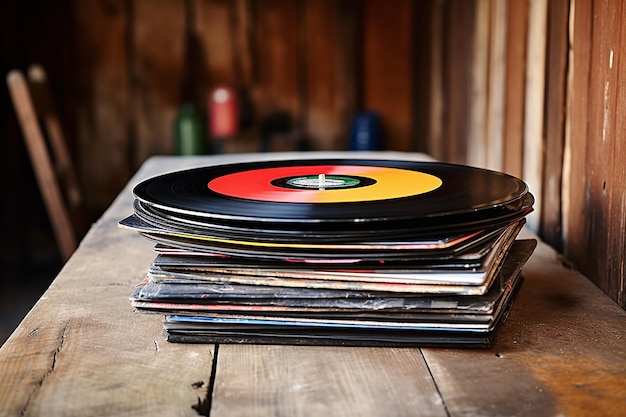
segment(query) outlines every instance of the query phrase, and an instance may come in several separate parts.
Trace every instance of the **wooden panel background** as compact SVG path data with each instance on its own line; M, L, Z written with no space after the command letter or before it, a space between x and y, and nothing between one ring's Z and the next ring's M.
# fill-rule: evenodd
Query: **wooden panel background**
M621 2L578 0L393 0L373 0L65 0L52 7L42 0L10 1L2 4L2 66L4 70L40 61L49 71L88 200L104 209L141 163L150 155L174 153L173 123L182 102L191 100L205 113L207 93L212 87L224 84L235 87L246 99L248 122L238 136L223 143L223 152L245 152L261 150L260 135L281 114L290 126L290 131L269 149L347 150L351 121L356 112L373 109L381 115L385 150L424 151L443 161L465 163L503 171L525 178L538 202L528 224L622 306L626 308L625 259L625 179L623 138L625 95L626 11ZM3 174L29 171L11 109L3 89ZM14 234L24 233L29 214L6 208L2 227ZM4 180L4 188L15 194L20 186ZM27 187L35 187L27 175L21 175ZM6 253L16 257L6 242Z
M565 219L566 236L565 247L566 253L585 274L590 277L622 306L626 306L625 260L626 182L624 135L626 131L625 117L626 35L626 10L621 2L588 2L576 0L570 44L573 45L568 120L570 126L567 150L569 154L568 181L564 192L568 206Z

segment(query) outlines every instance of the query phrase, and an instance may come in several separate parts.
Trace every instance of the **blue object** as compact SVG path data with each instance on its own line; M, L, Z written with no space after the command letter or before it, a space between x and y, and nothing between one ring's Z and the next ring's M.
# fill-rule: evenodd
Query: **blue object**
M355 151L373 151L382 150L382 142L379 115L375 112L369 111L358 114L354 117L350 137L350 150Z

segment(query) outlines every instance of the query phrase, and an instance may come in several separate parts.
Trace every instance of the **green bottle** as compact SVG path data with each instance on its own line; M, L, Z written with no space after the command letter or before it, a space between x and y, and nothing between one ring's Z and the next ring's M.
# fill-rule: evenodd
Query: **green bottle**
M204 153L205 149L202 118L200 113L193 104L185 103L181 108L175 122L176 153L179 155L200 155Z

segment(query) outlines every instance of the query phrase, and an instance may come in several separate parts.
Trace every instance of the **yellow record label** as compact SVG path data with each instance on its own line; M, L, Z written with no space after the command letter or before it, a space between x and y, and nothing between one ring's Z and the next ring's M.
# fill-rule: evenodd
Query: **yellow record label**
M354 165L314 165L304 166L266 168L229 174L211 180L207 185L211 190L228 196L270 202L311 203L331 203L360 202L393 199L415 196L435 190L443 184L439 177L422 172L398 168Z

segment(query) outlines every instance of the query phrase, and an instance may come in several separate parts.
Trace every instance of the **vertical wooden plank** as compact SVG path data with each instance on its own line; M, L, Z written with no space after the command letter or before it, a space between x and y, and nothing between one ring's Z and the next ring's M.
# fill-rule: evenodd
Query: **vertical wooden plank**
M467 163L468 136L469 126L468 110L473 104L471 100L471 85L468 73L472 63L476 3L472 1L449 1L444 4L443 19L443 55L442 59L443 71L443 93L444 99L442 139L443 153L443 161L458 163Z
M444 146L443 142L444 122L444 105L445 101L444 92L444 34L443 30L444 26L444 0L433 0L432 19L432 28L430 32L430 37L432 46L430 70L430 85L426 92L429 96L430 112L428 123L427 152L436 159L441 161L445 160Z
M475 23L473 24L474 30L471 35L473 42L471 61L468 75L470 86L470 93L469 104L466 109L468 116L467 148L466 162L474 166L485 167L487 163L486 153L488 144L487 139L487 116L489 93L489 70L491 31L491 15L493 11L489 0L477 0L474 12Z
M490 24L491 30L489 47L489 87L488 92L487 115L485 160L485 168L501 171L503 166L503 138L506 64L506 55L505 51L507 32L506 26L507 20L507 2L500 0L490 0L489 5L491 9Z
M412 37L412 48L411 71L413 75L412 86L413 104L412 113L413 125L412 129L413 133L412 138L413 150L429 153L429 147L431 132L435 132L437 128L430 125L434 117L440 117L441 82L440 51L436 51L441 45L441 36L435 36L435 28L440 32L441 18L441 1L426 1L414 2L414 18ZM434 96L431 98L431 89Z
M232 35L236 15L235 4L225 0L193 0L193 12L194 20L192 24L193 30L201 41L205 60L204 65L208 72L208 87L225 84L236 86L239 82L236 61L236 40Z
M623 80L624 61L622 57L626 47L622 32L626 29L623 22L625 10L621 3L605 2L595 2L589 10L577 1L576 8L576 20L574 36L582 39L582 44L586 46L585 39L589 39L588 72L579 76L574 72L574 96L572 110L570 181L571 202L569 207L568 254L586 275L623 307L626 307L624 275L624 218L626 205L624 199L624 152L622 136L624 129L623 108L624 90L620 84ZM578 118L581 112L587 122L581 132L576 131ZM582 89L587 95L581 96L575 88L584 82ZM580 57L585 58L586 49L582 49ZM576 54L573 61L579 62ZM580 79L583 75L587 75L585 80ZM577 225L574 220L582 220Z
M524 138L523 179L527 182L531 191L536 198L535 211L527 216L529 228L534 231L538 231L541 214L542 178L544 151L543 128L545 85L545 67L547 0L529 0L529 17L527 57L526 61Z
M567 136L565 176L563 195L565 194L563 211L567 221L564 229L565 253L570 259L583 259L586 254L585 236L586 214L586 188L587 180L586 159L588 127L587 121L589 86L589 73L591 69L592 23L592 10L591 3L587 1L573 0L572 4L570 40L572 51L572 59L570 67L569 108L567 124L569 132Z
M85 199L89 205L105 207L129 178L132 170L130 166L130 149L128 136L130 120L127 45L128 14L125 0L95 0L86 2L74 2L74 22L77 35L76 40L76 64L81 70L76 72L79 95L76 105L77 132L79 140L79 163L77 168L85 190Z
M360 0L337 0L335 6L336 47L338 82L342 87L342 93L338 95L337 111L340 122L344 128L346 137L340 138L339 142L335 143L336 149L348 149L348 132L351 127L352 120L361 102L362 69L360 65L360 51L358 47L360 40L359 36L361 32L360 20L361 4Z
M242 109L246 123L252 122L248 100L253 87L258 80L257 56L254 52L255 31L256 25L254 9L255 2L247 0L239 0L235 2L224 0L190 0L192 20L191 27L191 36L197 41L199 52L197 59L201 67L201 79L198 83L198 92L204 117L209 118L208 105L209 95L213 88L223 85L232 87L239 95L239 109ZM215 151L229 153L258 151L258 142L252 131L239 131L235 137L224 139L212 139L207 131L207 139Z
M238 76L239 83L243 85L248 86L256 79L256 57L252 52L253 21L251 0L236 0L235 21L231 29L233 30L235 62Z
M47 148L48 144L44 136L32 98L26 77L19 71L13 70L7 76L7 83L14 107L20 123L27 148L39 187L40 192L46 204L47 211L64 261L68 259L77 247L77 238L74 227L70 218L70 213L63 200L63 195L61 185L55 172L55 168Z
M343 70L340 56L344 53L337 41L339 34L337 11L334 0L317 0L303 3L304 20L303 25L304 48L306 71L305 89L306 107L303 126L308 134L311 147L316 150L346 149L347 126L344 122L341 106L341 95L345 94L345 83L347 77L342 77Z
M545 126L545 145L546 149L544 166L542 196L541 222L540 233L544 240L560 251L562 247L561 206L561 185L563 166L564 128L566 96L566 85L568 58L568 45L567 41L569 12L569 0L551 0L549 4L548 16L549 20L547 42L546 74L547 80L545 89L546 93Z
M186 30L184 1L176 0L163 0L156 2L148 0L134 0L132 27L132 60L131 64L132 78L133 114L136 139L135 165L138 165L150 156L160 154L172 154L174 147L173 124L181 103L184 68L185 36Z
M298 33L299 25L297 3L289 0L260 0L254 3L256 20L254 49L258 58L258 79L252 93L255 106L258 117L262 118L275 111L285 111L291 115L294 120L301 120L302 104L300 100L300 69L298 65Z
M412 78L410 60L411 53L412 13L413 3L409 0L387 2L368 0L363 5L363 108L377 111L380 115L383 128L383 146L387 149L402 151L412 150L412 131L411 110L412 106L411 89Z
M616 100L614 137L611 144L612 148L609 152L611 172L607 185L610 200L609 207L609 246L608 250L609 258L607 276L610 284L604 289L622 308L626 309L626 233L623 233L626 229L626 167L624 163L626 156L626 145L624 137L626 131L626 8L622 3L618 18L620 25L617 35L617 47L612 56L609 56L609 67L616 72Z
M522 178L523 137L524 113L524 100L526 57L526 48L528 24L528 0L509 0L507 6L506 60L504 117L503 152L503 170L509 174Z

